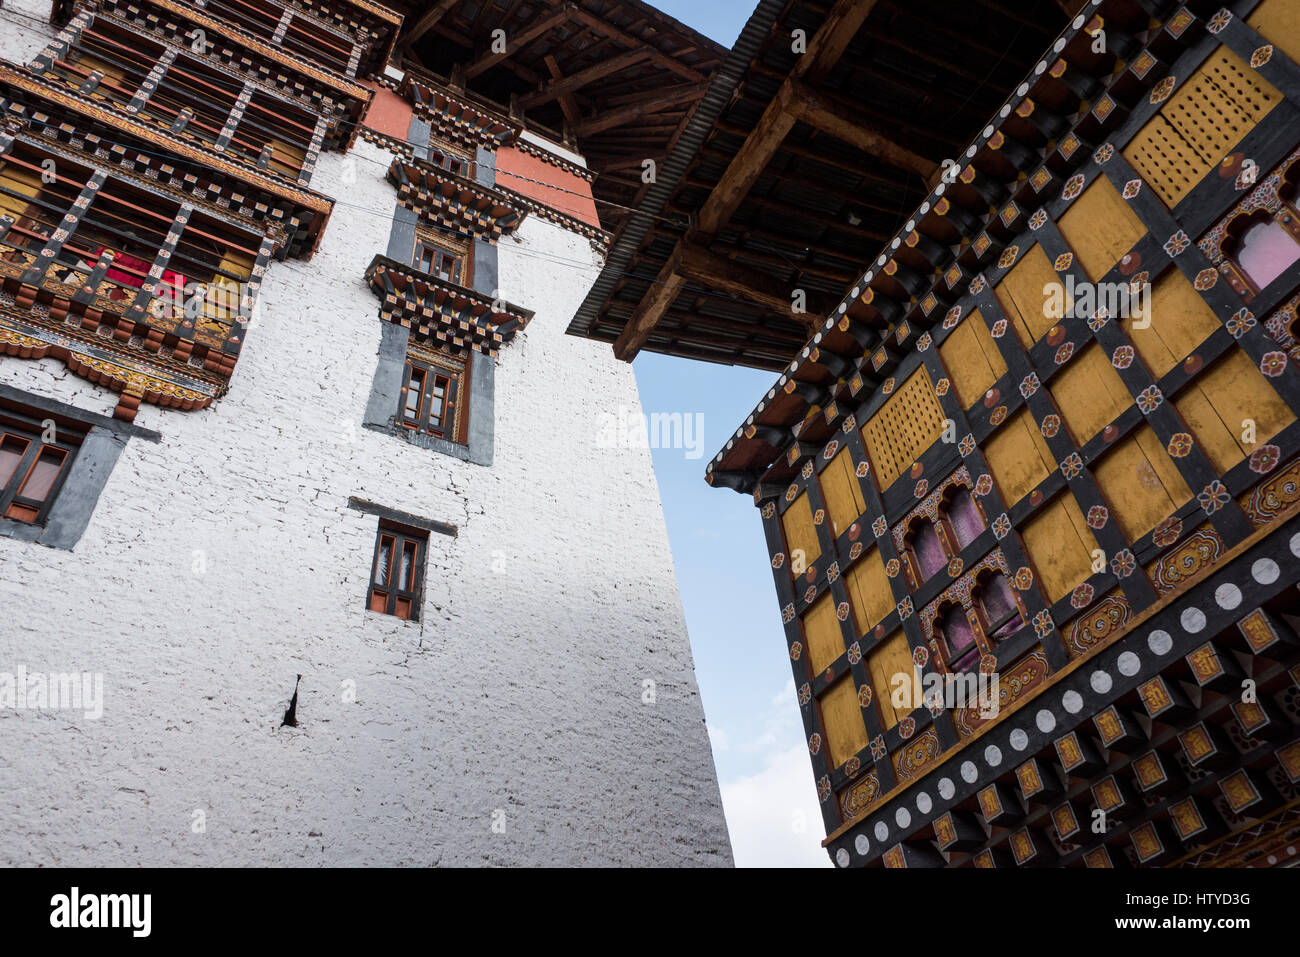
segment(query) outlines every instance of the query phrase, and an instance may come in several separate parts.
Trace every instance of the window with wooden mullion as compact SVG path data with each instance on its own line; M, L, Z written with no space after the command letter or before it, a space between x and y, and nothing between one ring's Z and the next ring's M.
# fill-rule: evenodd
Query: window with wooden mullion
M400 425L453 441L460 440L460 424L458 418L464 373L441 368L408 357L401 409Z
M0 517L30 524L43 524L69 472L81 436L56 427L52 441L43 441L47 436L40 423L25 416L0 410Z
M373 561L371 581L368 593L368 609L408 620L418 620L420 586L423 578L423 550L428 538L381 519Z

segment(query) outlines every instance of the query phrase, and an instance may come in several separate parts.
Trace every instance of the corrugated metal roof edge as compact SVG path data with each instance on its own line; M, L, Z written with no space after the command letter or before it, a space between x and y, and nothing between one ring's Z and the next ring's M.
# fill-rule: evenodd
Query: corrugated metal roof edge
M643 208L632 214L626 227L607 257L604 266L566 330L570 335L588 336L595 323L599 306L611 294L614 284L624 273L654 219L661 214L670 196L679 186L686 169L731 98L741 77L757 52L787 0L760 0L697 107L676 147L660 169L655 183L647 193Z

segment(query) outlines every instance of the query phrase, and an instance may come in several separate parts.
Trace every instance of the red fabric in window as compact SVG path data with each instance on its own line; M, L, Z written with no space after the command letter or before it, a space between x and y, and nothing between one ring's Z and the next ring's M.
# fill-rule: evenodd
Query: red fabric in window
M105 274L109 280L136 288L143 287L143 275L147 275L152 264L124 253L114 251L113 264ZM186 283L186 276L164 269L162 276L162 281L175 287L178 294L182 294ZM107 247L101 246L94 251L97 258L102 255ZM137 271L140 275L117 268L118 265Z

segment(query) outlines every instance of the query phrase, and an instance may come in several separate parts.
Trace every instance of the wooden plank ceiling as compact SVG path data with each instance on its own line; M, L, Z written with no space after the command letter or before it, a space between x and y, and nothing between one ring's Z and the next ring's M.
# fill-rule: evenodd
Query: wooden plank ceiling
M546 136L572 145L599 174L593 188L603 227L617 234L632 209L640 208L648 186L641 178L643 160L664 161L687 117L700 100L727 50L639 0L392 0L388 4L406 16L396 49L400 64L414 63L426 71L499 104L503 111ZM505 53L493 51L496 30L504 31Z
M943 159L958 157L986 118L996 110L1068 20L1071 0L1058 4L1036 0L823 0L762 0L736 49L754 41L754 26L767 10L767 19L733 93L695 148L679 147L681 178L624 223L601 277L569 326L569 332L613 343L617 356L630 360L641 350L776 370L788 363L839 298L937 181ZM795 289L804 291L807 313L792 313ZM796 53L791 37L805 37L806 49Z

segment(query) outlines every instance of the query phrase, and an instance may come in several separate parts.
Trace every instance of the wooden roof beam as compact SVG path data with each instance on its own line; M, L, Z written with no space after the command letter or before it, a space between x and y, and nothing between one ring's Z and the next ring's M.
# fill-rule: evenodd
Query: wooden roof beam
M400 41L399 46L404 50L408 49L429 30L435 26L438 22L460 0L437 0L428 11L412 24L405 37Z
M898 144L876 130L861 123L844 104L835 101L825 94L798 80L792 79L788 81L794 92L792 104L798 119L831 136L902 169L917 173L924 180L932 176L937 168L937 163Z
M659 96L652 100L629 104L618 108L598 111L592 116L586 118L575 127L575 133L580 137L610 129L685 102L697 99L705 92L708 84L689 84L659 91Z
M643 46L610 58L558 80L547 83L537 90L519 98L519 106L526 110L543 104L558 97L572 93L592 82L648 59L651 55L650 51Z
M687 66L675 58L649 45L645 39L623 30L579 6L574 13L575 19L584 22L595 32L618 38L634 48L643 48L654 62L691 82L706 82L709 77Z
M515 55L529 43L570 19L574 8L572 3L565 3L552 15L538 21L518 34L507 33L505 39L505 51L488 53L466 66L464 70L466 80L475 77L509 56Z
M751 132L699 212L697 226L700 232L711 235L724 225L743 200L794 125L796 118L791 111L794 83L805 79L814 81L834 67L862 26L878 0L836 0L834 5ZM676 271L681 262L682 246L681 241L661 271L655 286L639 306L614 344L615 356L626 361L632 360L680 288L681 280ZM671 278L678 280L674 287L670 283ZM671 287L672 295L664 294Z
M820 309L825 303L812 301L816 296L807 296L806 313L792 312L795 288L770 273L760 273L716 254L695 242L687 242L683 248L679 271L688 279L704 283L712 289L762 306L781 316L806 326L819 321Z

